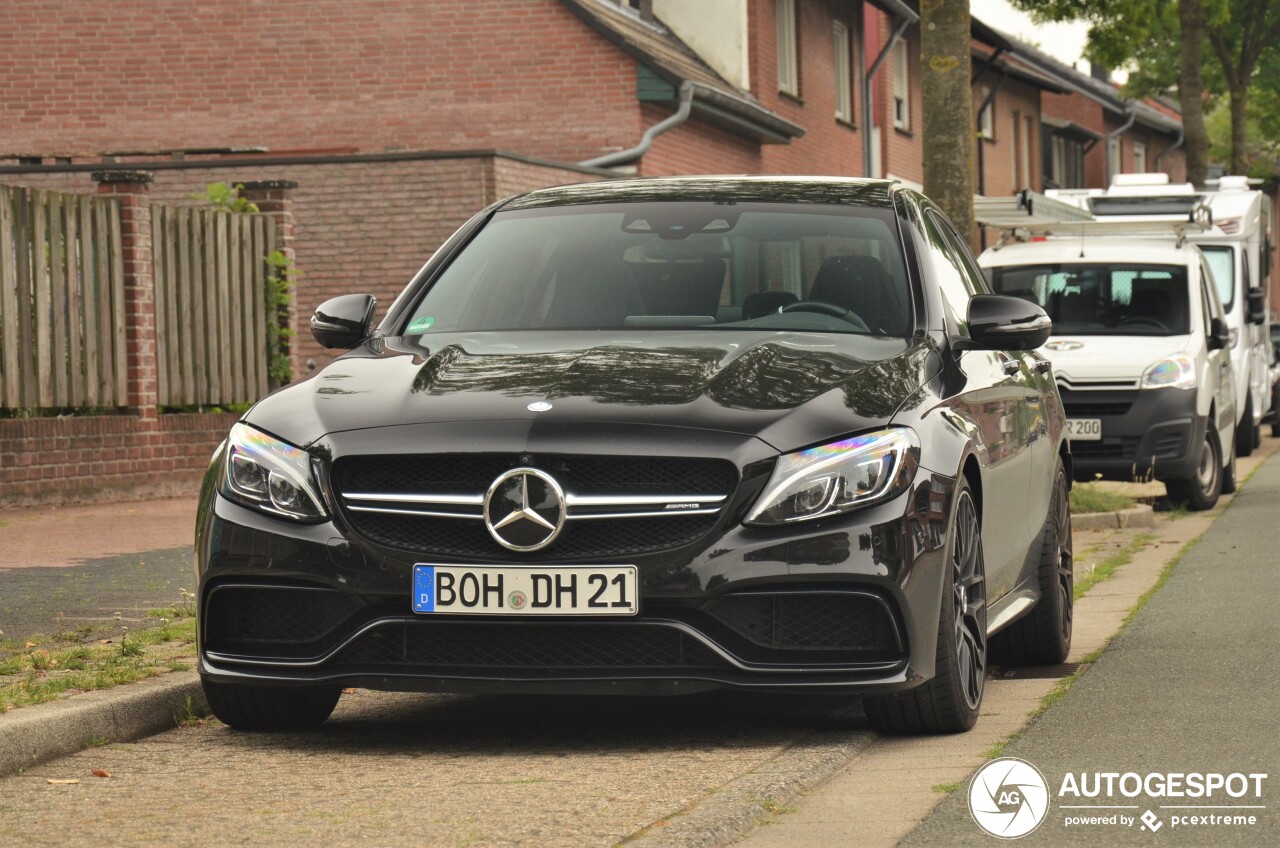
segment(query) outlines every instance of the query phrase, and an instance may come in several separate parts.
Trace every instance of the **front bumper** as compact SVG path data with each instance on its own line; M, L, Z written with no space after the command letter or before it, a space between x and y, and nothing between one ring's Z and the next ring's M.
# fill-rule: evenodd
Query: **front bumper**
M1197 392L1170 388L1116 391L1061 390L1067 419L1100 419L1102 438L1094 441L1072 440L1073 475L1078 482L1100 478L1120 481L1189 479L1195 475L1199 458L1198 450L1204 439L1208 418L1197 415Z
M742 527L739 519L756 492L740 492L708 535L680 549L631 557L640 575L640 614L623 618L434 616L414 615L410 607L411 567L424 556L371 544L350 530L339 515L326 524L294 525L232 504L206 487L198 536L200 672L210 681L291 684L326 683L388 690L464 692L689 692L712 688L893 691L917 686L932 676L953 480L920 468L909 490L891 502L803 527L764 529Z

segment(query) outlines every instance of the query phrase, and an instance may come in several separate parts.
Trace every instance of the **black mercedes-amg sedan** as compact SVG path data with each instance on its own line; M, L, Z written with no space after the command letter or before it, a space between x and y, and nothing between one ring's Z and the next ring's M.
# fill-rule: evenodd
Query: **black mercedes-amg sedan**
M1032 302L992 295L962 236L926 197L892 182L829 178L736 177L609 181L546 189L507 199L474 216L432 256L375 327L373 297L352 294L323 303L310 322L320 343L350 351L315 374L260 401L236 424L213 458L203 487L197 526L199 669L213 712L235 728L266 730L319 724L332 712L343 687L436 692L689 693L716 687L769 691L824 691L862 698L871 725L889 733L956 732L974 725L988 666L1063 662L1071 637L1073 576L1064 415L1048 361L1033 352L1049 335L1050 319Z

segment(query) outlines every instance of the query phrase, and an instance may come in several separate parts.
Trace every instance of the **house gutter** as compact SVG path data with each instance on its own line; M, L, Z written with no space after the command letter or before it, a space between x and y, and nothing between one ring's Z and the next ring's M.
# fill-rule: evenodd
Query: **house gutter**
M1157 171L1160 169L1161 160L1170 152L1182 146L1185 140L1185 129L1180 126L1177 140L1159 153L1155 159L1154 166Z
M651 126L643 134L638 144L628 149L607 154L577 163L580 167L607 168L632 164L645 155L657 137L681 124L689 117L692 107L694 84L688 81L681 83L679 94L679 106L674 114Z
M909 26L919 20L919 15L899 0L892 0L887 4L893 7L898 17L898 23L884 46L862 79L863 147L863 176L870 176L873 162L872 149L873 110L871 100L871 90L874 79L893 47Z
M1107 144L1105 151L1106 159L1106 163L1107 185L1110 186L1115 175L1112 172L1112 165L1110 155L1111 144L1118 136L1131 128L1137 120L1137 114L1136 110L1131 109L1126 112L1128 116L1127 122L1106 136Z

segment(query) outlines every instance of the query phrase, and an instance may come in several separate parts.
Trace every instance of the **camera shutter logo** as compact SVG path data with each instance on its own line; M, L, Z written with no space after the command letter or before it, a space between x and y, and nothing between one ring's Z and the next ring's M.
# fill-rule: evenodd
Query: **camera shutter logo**
M984 831L996 837L1011 839L1022 837L1034 831L1046 818L1050 802L1048 786L1042 774L1031 764L1016 758L1000 758L987 763L975 774L970 783L968 797L969 809L974 820Z

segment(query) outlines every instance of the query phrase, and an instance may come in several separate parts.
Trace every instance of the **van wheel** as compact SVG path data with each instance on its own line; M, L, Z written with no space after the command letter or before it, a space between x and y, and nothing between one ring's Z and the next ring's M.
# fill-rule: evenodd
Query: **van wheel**
M1186 480L1168 480L1166 486L1169 500L1175 503L1186 503L1188 508L1194 511L1204 511L1212 508L1217 504L1222 488L1222 455L1216 432L1211 427L1207 428L1199 459L1195 476Z
M1235 494L1238 488L1237 467L1237 458L1234 450L1229 453L1229 460L1223 470L1221 492L1224 494Z
M1258 445L1259 428L1254 426L1253 415L1253 404L1252 395L1247 399L1244 414L1236 429L1236 454L1240 457L1248 457Z

